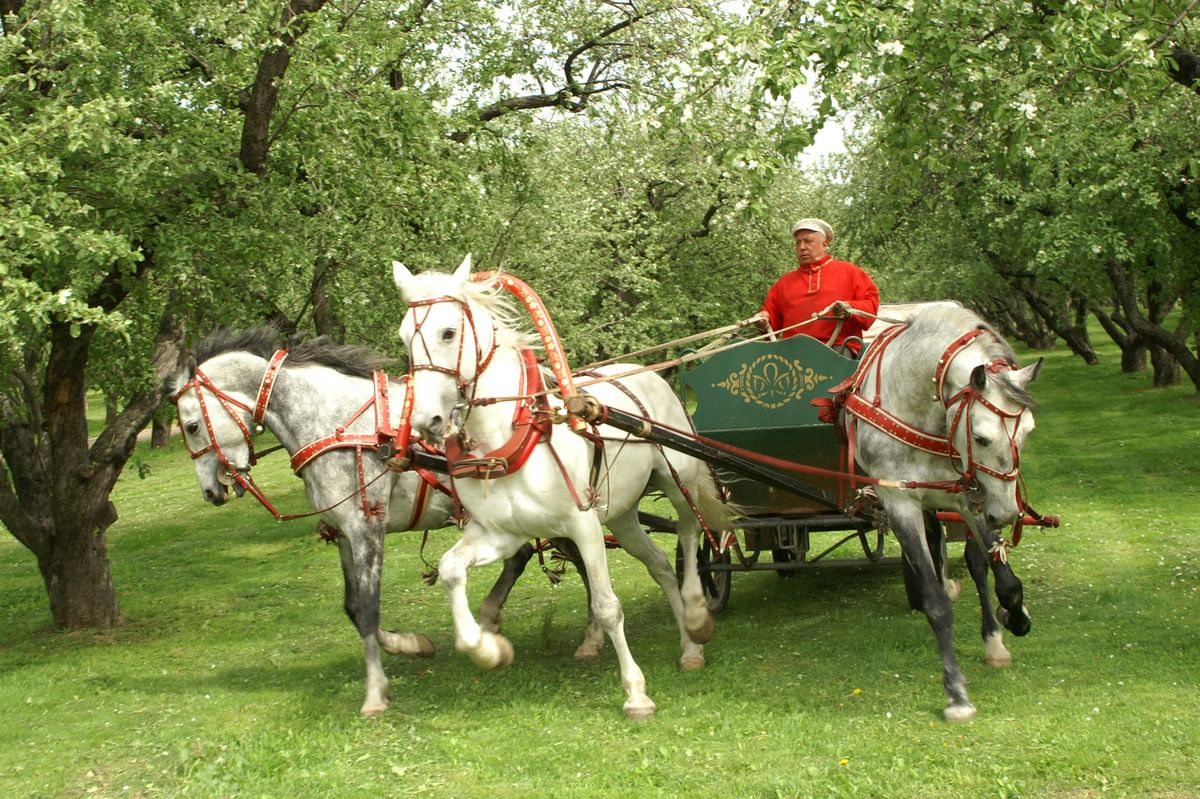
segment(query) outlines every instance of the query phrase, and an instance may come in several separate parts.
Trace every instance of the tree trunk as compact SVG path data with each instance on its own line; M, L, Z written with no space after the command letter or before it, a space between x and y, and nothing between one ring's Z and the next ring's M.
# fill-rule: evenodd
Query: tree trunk
M0 397L0 452L7 474L0 474L0 520L16 539L35 555L47 594L54 624L61 628L111 627L122 620L108 562L106 532L118 517L109 496L135 446L138 432L143 429L162 401L162 381L182 363L182 331L172 315L164 314L154 348L155 388L131 398L126 406L89 446L86 421L85 374L95 328L84 324L74 336L66 323L51 323L45 367L39 370L40 355L30 355L16 377L22 391L23 409ZM99 290L116 292L95 304L110 308L120 301L115 281Z
M1145 316L1139 306L1133 277L1123 264L1110 257L1105 264L1117 300L1131 329L1148 342L1151 349L1151 359L1155 367L1155 386L1159 385L1160 367L1155 357L1155 348L1159 348L1175 359L1178 368L1188 375L1196 390L1200 393L1200 359L1189 347L1186 335L1172 332ZM1170 368L1164 362L1162 366L1163 380L1169 380Z
M172 423L175 416L170 409L166 408L155 414L152 420L150 443L151 448L165 448L169 446L172 434Z
M1153 386L1157 388L1164 388L1179 385L1181 381L1181 370L1179 362L1172 354L1160 346L1153 345L1149 347L1151 362L1153 366Z
M1099 358L1091 344L1085 325L1078 323L1072 324L1065 314L1056 309L1048 299L1034 288L1031 278L1023 276L995 252L985 248L981 249L997 273L1007 281L1025 300L1030 308L1054 334L1063 339L1073 351L1081 357L1089 365L1098 365ZM1078 311L1078 303L1072 303L1071 310Z
M87 438L85 376L89 350L95 328L87 325L74 337L68 325L57 323L52 326L50 356L46 367L44 407L51 462L51 540L39 562L55 625L64 628L109 627L122 621L107 559L106 531L116 519L115 509L108 500L108 489L97 499L95 487L88 484L96 478L96 470L90 463Z
M337 270L339 265L336 259L323 257L318 259L315 270L316 276L310 294L313 321L317 334L327 336L335 342L343 342L345 338L345 325L340 316L334 303L330 301L327 288Z
M1108 313L1102 308L1094 305L1092 312L1108 335L1121 350L1121 372L1131 374L1146 370L1148 346L1144 339L1129 330L1128 325L1118 312Z

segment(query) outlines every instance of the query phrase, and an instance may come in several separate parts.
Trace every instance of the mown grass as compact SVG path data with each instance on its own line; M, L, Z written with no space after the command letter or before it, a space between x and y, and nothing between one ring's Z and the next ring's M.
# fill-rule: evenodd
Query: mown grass
M277 524L249 498L219 509L201 504L189 459L180 448L136 456L151 470L143 480L132 465L114 495L122 517L108 536L113 574L128 624L108 632L53 631L40 579L31 558L8 536L0 543L0 795L19 797L299 796L612 797L723 795L734 797L1191 797L1200 794L1197 657L1200 653L1200 503L1195 486L1200 449L1200 409L1187 388L1151 391L1146 378L1118 375L1113 350L1093 369L1063 351L1051 352L1036 389L1043 406L1022 463L1034 505L1065 520L1060 530L1029 531L1013 556L1035 623L1028 638L1007 640L1016 660L1007 671L984 667L974 598L957 603L956 641L979 717L965 726L940 721L943 696L932 637L924 618L908 611L896 569L813 570L788 581L769 573L737 574L703 671L679 674L676 631L659 593L639 565L619 552L611 560L629 638L660 712L646 723L627 723L612 649L596 664L577 664L571 657L585 620L583 590L573 574L555 588L532 568L510 601L505 628L517 651L517 662L505 672L482 673L453 650L453 633L442 590L421 584L420 535L394 535L388 544L384 607L387 626L425 631L440 648L433 660L387 659L393 706L381 719L361 720L362 648L341 611L341 578L335 548L318 541L309 522ZM273 457L255 471L282 508L302 508L301 484ZM453 530L432 534L425 554L432 561L453 539ZM474 572L471 593L478 601L496 572Z

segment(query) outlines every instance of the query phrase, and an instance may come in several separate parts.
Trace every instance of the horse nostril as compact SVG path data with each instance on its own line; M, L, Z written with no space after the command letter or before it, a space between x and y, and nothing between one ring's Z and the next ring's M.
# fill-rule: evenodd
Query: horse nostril
M440 428L443 422L443 418L439 415L434 415L431 420L431 427L436 430Z

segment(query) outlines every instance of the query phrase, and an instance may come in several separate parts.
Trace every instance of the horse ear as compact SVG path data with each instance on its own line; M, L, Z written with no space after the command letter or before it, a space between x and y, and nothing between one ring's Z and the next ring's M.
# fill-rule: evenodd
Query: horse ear
M465 283L469 280L472 267L472 254L468 252L463 261L453 274L454 278L461 283Z
M1015 371L1011 376L1011 381L1020 388L1027 390L1028 385L1034 381L1040 372L1044 362L1044 358L1039 357L1035 363L1022 369Z
M405 265L398 261L394 260L392 262L394 283L403 292L405 284L413 279L414 275Z
M985 388L987 380L987 366L981 363L972 370L970 378L970 384L976 392L982 392Z

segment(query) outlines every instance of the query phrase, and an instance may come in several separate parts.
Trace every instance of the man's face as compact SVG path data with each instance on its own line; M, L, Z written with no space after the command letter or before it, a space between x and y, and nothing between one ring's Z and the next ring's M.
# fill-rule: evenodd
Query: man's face
M810 264L825 256L827 243L824 234L816 231L800 230L794 233L795 250L797 261L800 265Z

